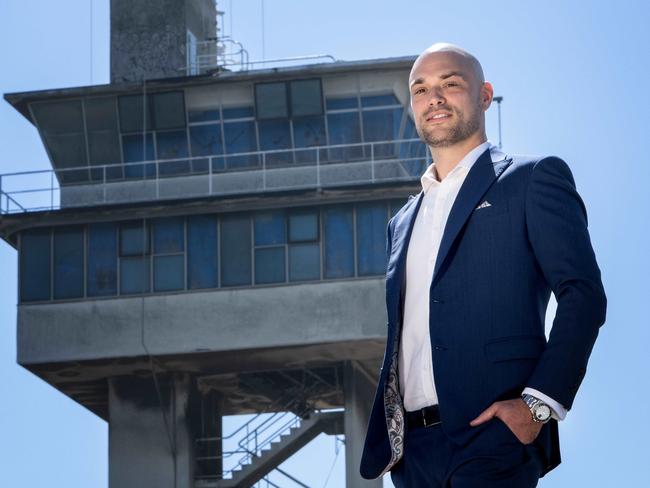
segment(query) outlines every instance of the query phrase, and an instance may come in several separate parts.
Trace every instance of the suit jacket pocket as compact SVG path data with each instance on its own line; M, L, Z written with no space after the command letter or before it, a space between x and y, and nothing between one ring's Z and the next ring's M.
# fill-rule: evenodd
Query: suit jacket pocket
M534 335L521 335L517 336L511 336L493 339L485 343L485 352L486 356L489 360L494 362L511 360L516 359L536 359L541 355L545 347L546 342L543 337Z
M507 219L507 215L509 212L509 202L505 199L500 201L495 201L495 203L488 207L474 209L470 215L470 221L475 223L486 222L493 222L493 218Z

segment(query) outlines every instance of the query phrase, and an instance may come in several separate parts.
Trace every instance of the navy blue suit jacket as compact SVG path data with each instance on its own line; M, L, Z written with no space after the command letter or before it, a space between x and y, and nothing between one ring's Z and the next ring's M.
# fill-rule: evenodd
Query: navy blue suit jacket
M567 163L556 157L508 156L497 151L486 150L471 168L452 207L443 235L430 288L430 331L432 358L443 430L454 442L462 445L470 442L483 426L471 427L469 422L495 401L518 397L526 386L537 389L570 409L585 373L588 360L600 327L605 322L606 298L588 232L586 211ZM361 464L363 478L377 478L395 459L400 444L389 443L386 387L388 371L395 360L401 329L406 257L411 232L423 195L422 191L417 197L412 197L388 223L386 295L388 317L387 346L367 433ZM552 420L545 424L536 440L546 457L545 474L560 463L557 422ZM559 303L548 342L544 332L545 314L551 291ZM476 209L485 199L492 205Z

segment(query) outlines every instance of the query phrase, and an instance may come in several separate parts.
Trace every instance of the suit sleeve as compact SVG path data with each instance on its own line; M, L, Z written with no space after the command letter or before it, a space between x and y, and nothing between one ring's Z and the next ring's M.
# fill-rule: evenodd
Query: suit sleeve
M548 157L537 162L532 170L526 197L526 222L529 241L540 268L557 301L557 309L547 345L526 385L547 395L570 410L579 386L585 374L588 360L600 328L605 321L606 309L606 298L587 228L587 217L585 207L577 192L571 171L564 161L556 157Z
M392 231L391 226L393 219L392 217L388 222L386 232L386 264L388 264L388 261L390 257L392 249Z

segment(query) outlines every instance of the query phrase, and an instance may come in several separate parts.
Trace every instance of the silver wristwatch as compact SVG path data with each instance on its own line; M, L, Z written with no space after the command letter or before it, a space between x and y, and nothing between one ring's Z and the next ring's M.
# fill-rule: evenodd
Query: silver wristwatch
M541 423L546 423L551 417L551 408L545 403L541 400L529 394L522 394L522 399L527 405L531 412L533 421Z

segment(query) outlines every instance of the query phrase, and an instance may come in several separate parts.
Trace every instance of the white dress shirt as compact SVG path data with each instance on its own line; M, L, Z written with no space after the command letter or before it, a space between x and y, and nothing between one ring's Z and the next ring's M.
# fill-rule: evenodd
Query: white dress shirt
M429 330L429 313L430 287L436 260L444 229L452 206L465 179L471 168L481 154L487 149L497 149L487 140L473 149L462 159L442 181L438 181L435 163L430 165L421 178L421 182L424 194L414 225L407 251L406 268L406 286L402 332L398 358L400 389L405 410L414 411L438 403L432 364L432 355ZM560 404L537 390L527 388L523 391L532 395L547 403L551 407L554 417L561 420L566 416L566 410Z

